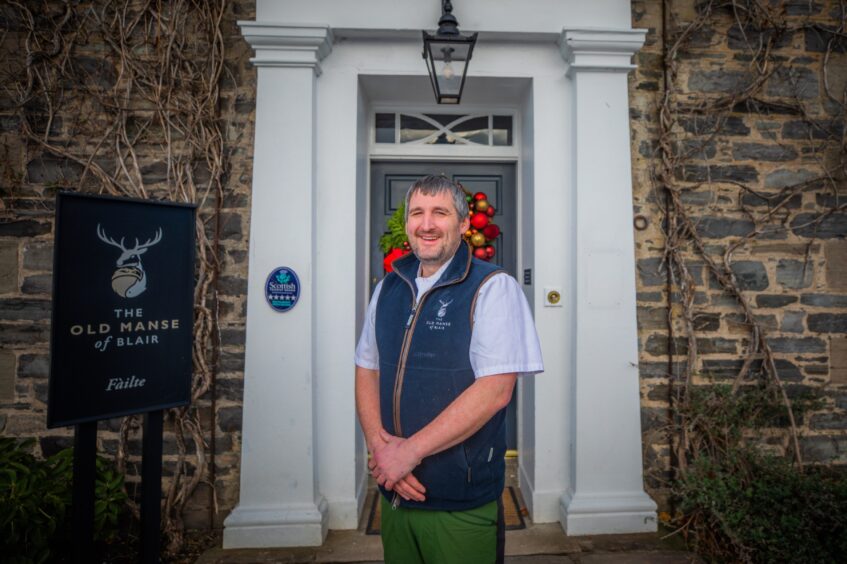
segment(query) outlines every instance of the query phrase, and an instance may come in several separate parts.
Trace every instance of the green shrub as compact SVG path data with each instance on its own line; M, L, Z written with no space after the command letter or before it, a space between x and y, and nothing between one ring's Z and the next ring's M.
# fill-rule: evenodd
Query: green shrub
M69 549L72 531L70 517L72 495L73 449L66 449L44 460L37 458L31 454L34 439L19 441L9 438L0 438L0 552L6 561L16 563L43 562L57 559ZM107 541L113 539L117 531L118 520L127 500L123 487L123 476L115 470L108 460L98 456L96 461L95 504L95 518L94 522L95 540Z
M698 552L722 561L821 563L841 561L847 552L847 479L825 468L807 468L802 473L787 460L749 450L738 449L719 459L702 456L696 459L677 485L681 511L694 528L694 542Z
M769 388L751 386L733 391L729 386L711 385L692 390L686 412L690 440L688 464L673 487L677 502L675 521L698 553L717 562L774 562L813 563L842 562L847 551L847 476L827 467L799 467L789 458L763 452L763 429L778 429L787 425L787 409ZM820 407L820 401L814 398L795 398L793 409L795 416Z

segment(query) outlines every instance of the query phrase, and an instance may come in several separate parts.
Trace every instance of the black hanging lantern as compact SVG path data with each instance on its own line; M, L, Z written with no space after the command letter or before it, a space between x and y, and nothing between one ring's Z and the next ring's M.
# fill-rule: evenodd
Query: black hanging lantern
M438 104L459 104L464 86L468 66L477 37L476 33L470 36L464 36L459 33L457 20L452 14L452 3L448 0L442 0L442 15L438 23L440 27L434 36L423 30L423 57L426 61L430 77Z

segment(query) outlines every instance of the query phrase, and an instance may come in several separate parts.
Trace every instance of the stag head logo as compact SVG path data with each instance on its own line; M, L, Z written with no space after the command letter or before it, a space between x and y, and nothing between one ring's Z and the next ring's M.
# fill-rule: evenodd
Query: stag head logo
M453 300L448 301L446 302L442 300L439 300L440 306L437 313L437 318L441 319L446 315L447 311L447 307L451 304Z
M108 236L103 228L98 223L97 228L98 238L105 243L121 250L121 254L116 261L116 269L112 276L112 289L120 296L126 298L133 298L138 296L146 290L147 284L147 279L140 256L149 248L159 243L162 238L162 229L158 228L153 238L141 244L136 237L134 247L127 248L122 237L119 242Z

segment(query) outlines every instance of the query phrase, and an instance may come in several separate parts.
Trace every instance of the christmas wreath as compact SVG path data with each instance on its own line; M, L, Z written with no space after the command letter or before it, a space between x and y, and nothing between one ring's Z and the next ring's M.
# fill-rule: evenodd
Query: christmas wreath
M491 221L496 212L494 206L490 204L487 196L484 192L470 193L463 188L469 208L470 227L464 234L464 238L472 247L474 256L482 260L489 261L495 256L496 252L493 242L501 235L501 229ZM387 230L381 237L379 241L380 247L384 255L383 266L386 273L391 272L393 261L411 252L405 229L405 204L403 202L387 221Z

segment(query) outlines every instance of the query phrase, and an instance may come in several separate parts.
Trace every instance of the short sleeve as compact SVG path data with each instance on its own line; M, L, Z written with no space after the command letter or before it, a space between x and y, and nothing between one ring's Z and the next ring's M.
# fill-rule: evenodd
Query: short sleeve
M505 273L500 273L488 280L480 289L474 313L474 323L470 347L470 361L476 378L495 374L514 373L520 375L531 375L544 371L540 345L529 305L522 290L514 278Z
M381 280L376 287L369 303L362 329L361 335L356 348L355 355L355 364L360 367L372 370L379 370L379 358L375 332L375 325L376 307L382 284Z

